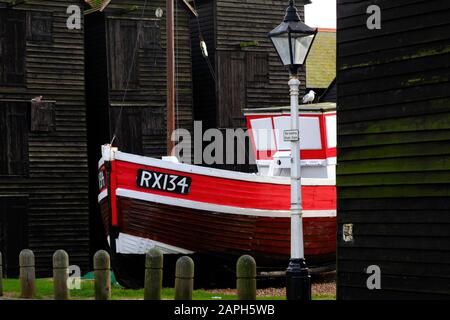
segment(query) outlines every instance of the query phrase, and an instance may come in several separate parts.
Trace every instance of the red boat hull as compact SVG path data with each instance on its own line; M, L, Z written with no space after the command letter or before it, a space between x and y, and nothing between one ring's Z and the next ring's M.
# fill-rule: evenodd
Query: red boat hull
M250 254L274 265L279 261L285 262L289 259L291 242L290 231L290 179L257 176L176 163L122 153L117 151L112 159L103 159L99 166L101 179L99 201L101 205L105 227L115 241L117 253L144 254L149 247L157 246L171 253L189 254L194 253L226 257L244 254ZM336 202L335 185L323 179L305 179L302 188L304 216L304 245L306 258L310 261L322 261L334 256L336 244ZM177 181L183 176L183 191L175 192L175 182L172 188L167 188L170 180ZM153 179L150 183L145 178Z
M201 254L238 256L242 254L251 254L266 261L271 261L272 265L265 267L275 267L280 260L284 264L289 259L290 249L290 219L286 217L263 217L244 215L227 214L186 208L149 202L135 199L118 197L117 202L119 217L120 232L137 237L148 239ZM336 222L335 217L315 217L313 218L304 218L304 241L306 258L312 263L318 263L329 262L334 256L336 244ZM101 203L105 227L110 225L109 208L108 199L104 199Z

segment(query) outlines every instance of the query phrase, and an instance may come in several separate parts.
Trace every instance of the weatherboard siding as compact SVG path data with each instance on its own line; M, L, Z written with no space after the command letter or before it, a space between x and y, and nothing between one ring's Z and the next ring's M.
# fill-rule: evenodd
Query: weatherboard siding
M225 0L216 1L197 1L197 7L200 13L200 25L206 40L217 79L214 90L203 90L203 86L194 87L196 119L205 121L205 127L233 128L245 126L244 116L242 110L246 108L256 108L280 106L284 106L289 104L288 72L283 67L267 35L271 30L282 22L288 3L284 1L254 0L250 1ZM201 57L195 26L196 18L191 18L191 24L193 32L192 45L193 56L198 58L193 61L194 80L208 74L208 70L205 62ZM300 75L302 93L305 89L305 75L302 71ZM303 18L303 7L299 5L298 10ZM202 16L211 13L212 19ZM207 81L213 81L209 75Z
M450 90L450 19L450 3L443 1L404 0L394 1L358 1L338 0L337 62L338 114L338 154L337 181L338 206L337 295L339 299L397 299L450 298L450 213ZM367 7L373 4L380 5L382 12L382 29L370 31L366 28ZM371 264L381 267L381 290L368 290L366 284L369 275L364 272ZM342 231L344 224L353 224L353 242L344 242Z
M16 5L7 10L29 14L39 11L51 16L52 37L50 41L26 36L25 49L22 53L25 57L24 81L23 85L0 85L0 108L5 108L7 101L18 101L25 104L27 111L27 124L14 130L24 130L28 136L28 142L24 144L28 161L28 172L21 176L0 176L0 199L5 204L2 208L3 223L7 230L9 224L15 221L5 219L11 211L23 216L20 232L25 234L12 234L2 239L1 250L20 250L27 246L35 252L38 276L47 276L51 275L52 254L59 249L65 249L70 255L71 263L80 266L83 271L88 271L89 262L88 184L86 132L86 111L84 89L84 43L82 30L68 30L66 26L67 15L66 10L69 5L78 3L82 6L82 1L68 1L60 0ZM33 129L31 115L31 98L41 95L50 103L53 114L51 128L47 131ZM15 275L15 260L8 275ZM6 1L0 1L1 7L6 7ZM15 248L16 240L20 247Z
M97 200L98 190L97 173L97 164L101 156L101 145L109 143L115 134L114 144L122 151L152 157L159 157L167 155L166 138L166 73L166 2L162 0L154 1L134 0L118 0L111 2L103 12L97 12L86 15L85 39L86 43L86 72L90 182L91 191L89 200L91 215L91 252L107 247L106 235L103 231L100 210ZM182 0L174 2L176 73L176 127L191 131L193 126L193 111L190 24L190 12ZM156 17L156 11L160 7L164 13L160 19ZM131 69L131 73L128 89L126 83ZM133 59L134 48L138 49ZM141 27L140 37L137 36Z
M216 128L216 122L215 101L216 96L215 92L216 88L214 77L211 72L207 62L203 56L200 47L200 34L206 43L210 62L214 71L216 56L215 11L215 0L205 0L203 1L196 1L197 5L198 18L191 16L190 22L191 36L191 48L192 56L193 78L194 119L198 121L202 121L205 128Z

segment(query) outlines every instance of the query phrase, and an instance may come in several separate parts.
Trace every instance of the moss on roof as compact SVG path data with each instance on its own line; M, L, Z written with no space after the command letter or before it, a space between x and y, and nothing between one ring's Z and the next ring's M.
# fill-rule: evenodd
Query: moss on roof
M90 9L86 10L85 14L103 10L109 3L112 0L85 0L85 2L89 4L91 7Z
M306 65L306 82L307 88L328 88L330 84L336 76L336 31L321 31L319 30L308 57Z

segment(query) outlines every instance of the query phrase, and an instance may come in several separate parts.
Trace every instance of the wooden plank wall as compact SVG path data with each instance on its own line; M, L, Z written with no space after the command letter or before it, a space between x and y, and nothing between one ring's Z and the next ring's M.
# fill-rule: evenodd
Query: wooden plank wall
M101 156L101 145L110 142L114 133L118 134L114 143L121 151L154 157L166 156L166 9L164 0L147 1L144 11L145 0L118 0L110 3L103 13L93 13L86 16L86 69L87 89L90 186L92 191L90 195L91 225L91 253L106 246L97 197L98 186L97 177L97 163ZM182 1L175 1L176 68L177 106L176 105L177 127L192 130L193 113L191 51L190 42L190 14ZM155 13L158 7L163 10L163 18L157 19ZM127 91L125 90L129 70L133 70ZM136 45L138 49L134 60L133 55ZM136 36L142 26L142 30L138 40ZM119 120L121 104L123 109ZM135 10L129 11L135 5Z
M245 127L245 121L241 110L245 108L284 106L289 104L288 72L283 67L267 35L274 28L281 23L288 5L288 1L256 0L247 1L231 0L220 0L216 1L196 1L200 14L200 24L206 39L217 78L215 91L198 89L195 94L196 119L205 121L204 127L217 127L224 128ZM195 18L191 22L191 28L193 32L192 43L193 56L199 58L193 61L194 78L209 77L204 81L212 82L207 73L207 69L200 55L195 24ZM302 93L305 89L305 74L301 73L300 79L302 83L301 87ZM298 9L303 19L303 8L299 4ZM201 16L211 14L212 18ZM258 45L250 45L256 41ZM210 100L214 95L214 103Z
M192 62L194 85L194 98L195 120L202 121L203 129L214 128L246 128L243 112L243 108L256 108L280 106L284 106L289 104L288 72L283 67L267 35L274 28L281 23L288 5L287 1L252 0L248 1L226 0L198 0L195 5L199 13L199 20L200 28L207 45L210 59L216 78L216 83L199 48L198 23L196 17L191 17ZM256 166L247 164L241 165L225 165L217 164L212 166L224 169L238 171L255 172ZM301 95L305 89L305 75L303 71L300 75L301 82ZM302 19L305 13L302 6L297 6ZM248 156L251 152L251 147L247 145L246 152Z
M31 2L14 6L11 10L25 12L48 12L43 15L49 18L52 34L51 39L37 35L27 35L25 50L21 53L25 55L24 83L17 85L8 84L0 86L0 107L4 108L11 102L25 103L30 118L30 98L42 95L44 100L51 101L53 117L46 118L54 123L43 131L32 130L31 124L22 129L28 136L28 169L25 174L0 177L0 197L13 199L25 196L28 200L28 228L27 237L28 247L35 252L38 275L51 275L52 255L56 249L66 249L70 255L71 264L79 265L83 271L87 271L89 262L88 184L84 79L84 43L82 30L68 30L66 26L67 15L66 11L68 6L74 4L82 5L83 1L54 0L50 1ZM3 8L7 1L0 1ZM27 19L27 31L31 27Z
M215 0L206 0L204 1L196 1L196 7L199 15L198 19L192 15L190 23L193 79L194 115L196 121L202 121L204 129L216 128L216 111L215 107L216 101L216 84L207 62L203 56L200 47L200 33L206 43L210 62L214 72L216 57L215 20Z
M241 73L244 78L240 81L243 86L242 91L241 109L250 108L284 106L289 104L288 72L283 67L267 35L270 31L282 22L288 1L258 0L243 1L235 0L217 0L216 5L216 46L218 53L218 93L221 87L232 81L234 72L227 75L225 70L223 75L220 74L221 70L227 64L221 64L220 58L228 51L240 51L242 56L244 54ZM262 81L256 81L247 77L255 70L249 70L251 63L250 54L269 54L266 58L266 79ZM217 96L219 126L225 126L230 125L235 126L246 127L242 117L233 121L221 121L222 118L226 118L229 111L229 103L225 100L222 104L221 99L227 99L227 95ZM240 43L258 41L258 46L240 49ZM305 74L301 73L300 77L302 94L305 89ZM304 20L304 10L302 6L297 6L300 16Z
M148 156L161 156L166 154L165 141L166 129L165 125L166 103L166 13L164 0L148 1L143 15L142 11L145 0L132 1L126 0L118 0L111 4L106 12L107 20L107 37L108 63L110 80L114 81L113 77L115 62L114 47L120 52L129 47L133 50L135 42L133 38L131 45L123 44L114 27L114 22L120 20L123 24L127 21L141 21L146 26L151 28L157 24L160 29L160 39L156 46L144 47L144 42L150 31L143 29L137 57L135 63L138 67L137 84L131 83L126 94L124 111L122 115L122 120L117 129L117 142L122 151L137 153ZM192 71L191 60L190 25L190 14L183 2L179 0L175 2L175 31L176 41L175 45L176 55L176 105L177 127L191 131L193 127ZM111 107L111 136L115 130L115 125L124 96L125 90L115 87L113 82L109 85L109 100ZM138 136L133 147L120 142L121 137L126 140L126 135ZM126 13L117 14L113 9L134 6L138 6L137 10ZM157 8L163 9L163 17L157 21L155 14ZM132 61L127 61L123 71L127 73Z
M90 248L90 255L93 256L97 250L104 249L108 249L108 245L105 234L104 229L99 210L98 197L98 162L101 157L101 145L110 142L109 104L108 87L108 76L106 39L106 25L104 15L100 13L85 15L85 64L87 119L89 183L90 193L89 192Z
M435 0L374 0L368 1L338 0L337 61L338 107L338 166L337 175L338 197L338 267L337 282L339 299L413 299L450 298L450 154L450 18L450 2ZM367 7L374 4L379 5L382 11L381 31L366 29ZM368 290L366 283L369 276L364 270L371 265L378 265L381 269L381 290ZM353 241L344 242L342 231L344 224L353 224Z

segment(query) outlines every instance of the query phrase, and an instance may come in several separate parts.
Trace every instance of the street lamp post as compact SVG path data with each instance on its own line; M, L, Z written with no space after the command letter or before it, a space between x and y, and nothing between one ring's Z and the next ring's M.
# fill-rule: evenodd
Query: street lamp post
M285 140L291 142L291 257L286 274L287 278L286 296L288 300L311 300L311 284L309 271L305 261L304 252L302 211L301 178L299 120L299 110L298 106L299 96L299 88L300 82L298 78L298 71L301 69L305 62L315 37L317 33L317 29L308 26L302 22L299 16L293 0L290 0L284 20L281 24L268 34L282 62L289 69L290 75L290 82L289 80L291 103L291 129L284 133Z

